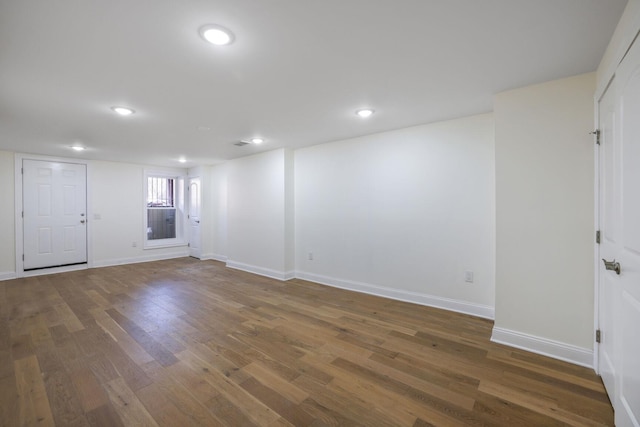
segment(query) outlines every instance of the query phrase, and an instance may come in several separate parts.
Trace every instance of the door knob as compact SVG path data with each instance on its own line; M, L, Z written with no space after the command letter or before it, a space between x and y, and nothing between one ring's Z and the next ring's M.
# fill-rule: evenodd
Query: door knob
M604 263L606 270L610 270L615 271L617 275L620 275L621 271L621 267L620 263L615 261L615 259L612 261L607 261L604 259L602 259Z

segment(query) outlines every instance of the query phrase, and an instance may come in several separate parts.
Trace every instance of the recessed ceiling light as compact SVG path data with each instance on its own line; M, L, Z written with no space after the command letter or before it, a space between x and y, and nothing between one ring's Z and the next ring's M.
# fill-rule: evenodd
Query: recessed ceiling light
M78 152L83 151L86 149L84 146L78 145L77 145L70 146L71 149Z
M123 116L127 116L132 114L136 111L132 109L127 107L118 106L114 106L110 108L118 114Z
M210 127L204 126L200 126L196 129L199 131L210 131L211 129Z
M200 35L203 39L212 44L219 46L229 45L234 41L234 37L233 33L229 30L221 26L213 24L203 25L199 30Z
M356 111L356 113L357 115L362 118L367 118L371 116L374 112L374 110L372 109L360 109Z
M186 163L186 158L182 157L180 157L178 161L181 163Z
M249 140L254 144L260 144L264 142L264 139L256 137Z

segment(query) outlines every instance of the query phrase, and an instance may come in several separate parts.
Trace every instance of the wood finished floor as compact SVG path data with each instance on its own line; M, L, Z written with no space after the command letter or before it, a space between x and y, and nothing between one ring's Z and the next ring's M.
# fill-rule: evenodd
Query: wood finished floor
M431 308L335 289L299 280L281 282L225 268L220 262L185 259L103 268L0 282L0 422L2 426L147 426L291 426L401 426L498 425L502 426L613 425L612 409L598 377L590 370L489 342L492 325L490 321Z

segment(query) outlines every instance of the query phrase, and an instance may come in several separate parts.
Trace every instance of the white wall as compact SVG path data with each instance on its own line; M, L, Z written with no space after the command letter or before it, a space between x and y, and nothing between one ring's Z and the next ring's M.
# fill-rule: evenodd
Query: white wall
M296 268L298 277L356 290L492 317L494 300L494 243L495 233L494 210L494 142L492 113L450 121L419 126L295 150L295 204ZM465 283L464 270L474 271L474 283ZM311 251L314 260L308 259Z
M593 128L593 96L595 88L595 72L500 93L495 98L496 160L496 210L497 232L496 275L496 311L494 339L589 365L592 361L593 324L594 166L594 142L589 133Z
M212 217L213 225L210 233L206 238L211 239L211 254L207 257L222 261L227 261L228 219L227 203L228 187L228 165L226 164L211 166L209 190L205 194L212 202Z
M287 200L287 185L291 183L287 178L288 173L287 168L291 166L290 155L284 148L234 160L228 163L227 223L228 227L227 242L227 266L246 270L272 277L283 279L292 277L294 273L286 268L293 263L287 259L292 252L289 243L290 238L284 221L289 217L287 213L291 202Z
M7 279L15 277L15 227L14 223L15 219L14 161L14 153L4 151L0 151L0 193L2 196L2 202L0 208L0 280Z
M154 169L148 166L111 162L91 161L89 168L89 183L90 197L89 204L90 238L93 254L93 262L95 266L101 266L168 258L188 255L188 248L184 247L143 249L144 235L144 209L143 180L145 168ZM101 218L95 220L97 214ZM132 247L135 241L137 247Z

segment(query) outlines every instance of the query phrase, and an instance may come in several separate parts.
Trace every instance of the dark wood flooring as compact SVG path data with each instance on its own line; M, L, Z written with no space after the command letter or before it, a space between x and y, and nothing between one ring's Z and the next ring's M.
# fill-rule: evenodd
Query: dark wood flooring
M599 378L588 369L489 342L492 321L431 308L336 289L299 280L281 282L229 269L219 262L185 259L86 270L0 282L0 425L5 426L218 426L416 426L493 425L500 426L613 425L612 409Z

